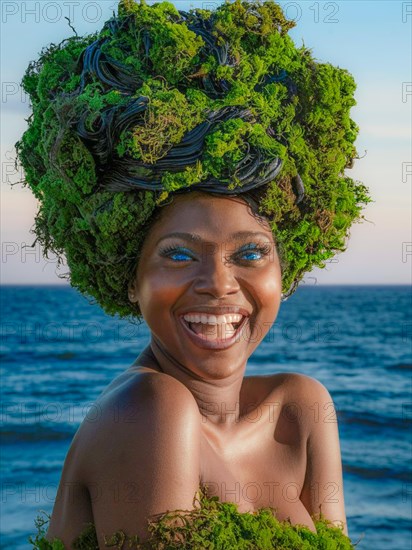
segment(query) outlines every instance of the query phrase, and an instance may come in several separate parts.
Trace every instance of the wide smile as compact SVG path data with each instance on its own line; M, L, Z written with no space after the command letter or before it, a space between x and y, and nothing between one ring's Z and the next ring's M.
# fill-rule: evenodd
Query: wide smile
M183 327L186 334L193 343L202 349L215 350L220 350L229 348L236 342L240 341L240 337L244 327L249 320L249 316L242 316L241 320L237 322L233 322L232 326L235 331L226 329L226 325L218 327L217 325L205 325L202 331L195 332L193 325L182 316L180 316L179 319ZM224 336L225 332L229 335Z

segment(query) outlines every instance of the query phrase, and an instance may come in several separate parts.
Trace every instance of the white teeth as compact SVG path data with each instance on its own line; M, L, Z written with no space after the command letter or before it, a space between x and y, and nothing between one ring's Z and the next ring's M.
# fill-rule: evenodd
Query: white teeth
M236 323L241 322L244 316L240 314L220 315L193 314L187 314L183 317L187 322L194 323L199 323L215 325L218 324L225 324Z

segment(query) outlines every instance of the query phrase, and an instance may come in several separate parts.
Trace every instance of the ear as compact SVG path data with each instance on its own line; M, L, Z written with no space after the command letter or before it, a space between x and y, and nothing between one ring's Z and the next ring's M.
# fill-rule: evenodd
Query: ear
M131 303L137 303L138 301L138 296L136 280L135 278L133 281L129 283L128 288L128 298Z

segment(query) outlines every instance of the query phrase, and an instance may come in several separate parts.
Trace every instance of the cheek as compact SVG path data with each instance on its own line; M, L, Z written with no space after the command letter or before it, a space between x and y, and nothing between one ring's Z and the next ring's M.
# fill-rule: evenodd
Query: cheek
M282 289L282 282L280 266L276 263L271 264L265 269L257 273L255 279L255 289L261 299L262 307L269 306L278 300L280 300Z
M275 322L280 306L281 300L282 287L281 272L276 265L273 265L255 275L253 283L253 294L259 310L258 317L258 323L261 322L266 324Z
M170 310L176 301L182 290L181 286L175 277L171 277L170 273L157 269L145 270L139 274L139 301L141 310L144 317L147 322L151 319L163 319L170 315Z

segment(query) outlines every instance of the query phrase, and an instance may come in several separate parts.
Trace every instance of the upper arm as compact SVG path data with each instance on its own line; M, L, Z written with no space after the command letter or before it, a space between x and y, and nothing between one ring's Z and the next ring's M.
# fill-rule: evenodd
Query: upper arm
M121 391L113 401L105 408L99 423L95 428L85 471L92 503L94 520L99 541L103 547L103 535L109 536L120 529L129 535L137 535L144 540L148 536L147 520L151 515L178 509L192 510L194 496L199 487L200 473L200 418L197 404L189 390L169 375L145 374L131 391Z
M93 521L93 516L88 491L78 470L78 455L79 429L76 433L72 441L64 462L64 464L51 516L46 535L46 538L50 541L57 537L63 542L66 547L70 548L74 539L83 531L88 523Z
M319 512L325 517L339 526L343 524L345 534L348 535L344 501L342 466L337 418L333 401L326 387L318 381L310 377L304 377L305 406L308 420L307 427L307 463L304 483L300 498L310 514L318 516Z

